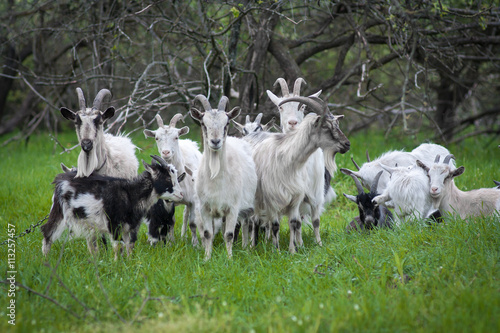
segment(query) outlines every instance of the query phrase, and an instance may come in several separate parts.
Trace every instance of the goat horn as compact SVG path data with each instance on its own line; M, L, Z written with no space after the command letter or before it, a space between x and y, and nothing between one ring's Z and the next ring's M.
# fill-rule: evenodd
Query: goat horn
M157 155L150 155L151 158L156 161L162 166L166 168L167 166L168 168L168 165L166 161L164 159Z
M263 113L259 113L255 119L255 121L253 122L260 124L261 122L262 116L263 118Z
M282 93L282 97L287 97L290 95L289 92L288 86L286 80L282 78L278 78L274 84L275 87L278 82L281 87Z
M443 161L443 164L449 164L450 160L451 159L455 159L454 155L452 154L448 154L450 155L447 155Z
M295 82L293 91L293 95L298 96L300 96L300 92L301 86L302 83L306 84L306 81L302 78L298 77Z
M224 96L222 96L219 102L218 106L218 110L226 111L228 104L229 100L228 97Z
M171 127L175 127L177 122L180 120L182 120L184 123L184 116L180 113L178 113L174 115L170 121L169 126Z
M212 108L207 98L203 95L199 94L200 95L195 96L195 100L199 100L202 105L205 111L209 111L213 109Z
M251 123L250 117L248 114L245 118L245 122L246 124Z
M440 157L439 153L438 155L436 155L434 162L435 163L439 163Z
M342 168L339 170L343 173L352 177L355 183L358 193L358 195L364 193L364 190L359 180L351 171L347 169Z
M86 103L84 95L82 89L79 87L77 87L76 90L78 97L80 110L84 111L86 108Z
M366 152L366 156L367 162L371 162L371 161L368 150L366 150L365 154Z
M105 97L108 96L111 98L112 94L111 93L108 89L101 89L96 96L93 102L93 108L98 109L96 110L101 110L101 105Z
M359 172L360 168L358 164L357 164L353 158L354 157L351 157L351 161L352 161L354 165L357 169Z
M376 176L371 187L370 192L373 194L377 194L378 183L381 176L383 172L384 171L380 171Z
M319 98L315 97L310 97L295 96L284 99L281 103L280 101L279 107L280 106L285 103L292 102L292 101L299 102L308 106L314 111L324 117L326 116L329 110L327 104Z
M162 128L164 125L163 121L160 115L158 113L155 118L157 122L159 127Z

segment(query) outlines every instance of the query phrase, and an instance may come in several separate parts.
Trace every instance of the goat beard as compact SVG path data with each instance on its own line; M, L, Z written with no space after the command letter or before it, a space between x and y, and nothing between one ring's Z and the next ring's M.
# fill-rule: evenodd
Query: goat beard
M78 158L78 162L77 173L76 177L86 177L90 176L91 173L98 168L98 159L96 151L96 149L93 149L89 152L87 152L81 151Z
M332 176L336 173L337 169L337 166L335 160L335 156L337 152L332 149L328 148L323 150L325 162L325 166L328 171Z
M214 179L218 174L220 170L220 157L218 153L218 152L210 150L209 151L208 155L209 157L209 167L211 174L210 179Z

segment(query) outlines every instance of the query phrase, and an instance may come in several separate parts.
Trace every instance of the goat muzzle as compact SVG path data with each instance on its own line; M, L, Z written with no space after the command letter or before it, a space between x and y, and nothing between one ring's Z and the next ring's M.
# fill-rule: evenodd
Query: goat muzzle
M83 151L88 153L89 152L93 149L93 142L89 139L83 139L81 142L81 146Z

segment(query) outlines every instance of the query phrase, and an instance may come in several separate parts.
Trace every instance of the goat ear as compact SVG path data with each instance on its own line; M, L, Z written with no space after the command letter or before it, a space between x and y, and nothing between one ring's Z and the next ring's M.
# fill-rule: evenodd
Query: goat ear
M279 98L273 93L269 90L266 90L268 96L271 100L276 106L280 106L279 105L281 101L280 98Z
M349 200L357 204L357 200L356 196L351 195L344 193L342 194Z
M192 177L193 177L193 171L186 165L184 166L186 173Z
M244 134L244 125L241 124L233 120L231 120L232 122L239 131L243 134Z
M419 160L416 161L417 166L418 166L424 170L424 171L428 173L430 169L430 168L425 165L424 163Z
M146 129L143 132L146 138L149 137L154 137L152 138L156 137L155 131L150 130Z
M145 170L151 174L153 174L154 170L153 172L152 166L148 164L147 164L143 159L142 162L145 168Z
M184 172L180 175L179 175L177 179L179 183L183 181L185 179L186 173L187 172Z
M189 133L189 127L187 126L185 126L181 128L179 132L179 136L185 135L185 134Z
M272 128L275 124L276 119L274 116L269 122L262 126L265 132L266 131L267 131Z
M61 107L60 110L61 113L63 117L71 121L75 121L76 117L76 113L72 111L65 107Z
M451 172L450 174L452 178L459 176L465 171L465 167L464 166L460 166L460 167Z
M193 107L192 107L189 112L190 116L195 120L201 123L204 115L204 113L197 109Z
M226 114L230 120L235 119L240 113L240 107L234 107L233 109L228 112L226 112Z
M110 107L106 109L102 115L103 119L103 121L107 121L105 120L109 119L114 116L115 112L115 111L114 107Z

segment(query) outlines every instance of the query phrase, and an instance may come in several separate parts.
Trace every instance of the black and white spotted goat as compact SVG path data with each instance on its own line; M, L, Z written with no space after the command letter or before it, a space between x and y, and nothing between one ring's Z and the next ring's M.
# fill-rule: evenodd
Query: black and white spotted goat
M178 201L183 198L179 183L185 178L185 172L178 176L176 169L158 156L152 156L153 160L151 165L144 162L145 171L132 180L92 174L86 178L76 177L76 171L70 171L57 175L54 180L55 188L52 207L49 216L48 222L41 227L43 238L42 252L47 256L53 242L60 238L63 232L68 228L72 236L86 238L90 253L97 252L96 234L110 234L116 260L121 247L121 239L124 243L129 256L137 238L137 233L142 219L153 205L160 199Z

